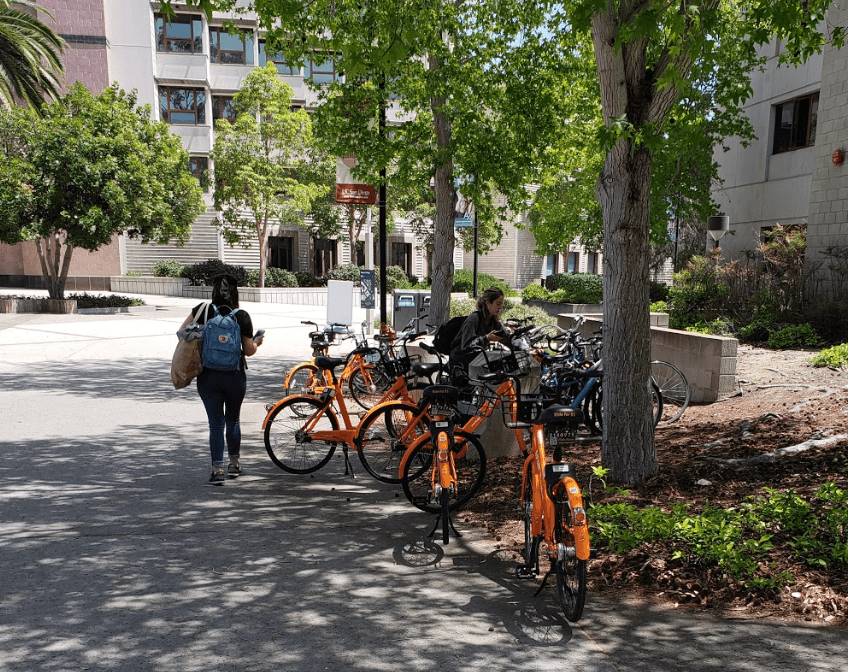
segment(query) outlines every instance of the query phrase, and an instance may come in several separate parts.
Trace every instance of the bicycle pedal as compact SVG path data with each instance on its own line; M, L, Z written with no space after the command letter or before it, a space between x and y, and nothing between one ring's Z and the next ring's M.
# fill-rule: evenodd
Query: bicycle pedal
M517 579L522 580L526 580L535 578L539 573L532 567L524 565L518 565L515 569L515 574Z

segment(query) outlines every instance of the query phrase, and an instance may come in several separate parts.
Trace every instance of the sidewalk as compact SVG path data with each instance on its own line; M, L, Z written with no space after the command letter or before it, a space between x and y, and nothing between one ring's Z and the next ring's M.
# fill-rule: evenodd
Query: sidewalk
M564 621L551 589L534 599L534 584L513 580L512 568L482 531L456 520L463 537L444 547L425 538L432 519L407 504L399 488L372 481L352 458L358 478L345 477L341 456L312 476L293 476L276 469L265 453L261 429L265 403L280 395L285 368L310 354L303 319L324 320L324 308L244 303L257 328L266 328L266 342L250 363L247 398L242 419L244 477L217 488L206 486L210 463L203 408L194 388L173 391L168 374L177 328L196 301L147 296L156 311L111 315L0 315L0 430L5 439L0 472L0 670L14 672L40 670L293 671L404 670L685 671L835 671L844 669L844 630L715 619L688 611L612 603L589 594L583 618L576 626Z

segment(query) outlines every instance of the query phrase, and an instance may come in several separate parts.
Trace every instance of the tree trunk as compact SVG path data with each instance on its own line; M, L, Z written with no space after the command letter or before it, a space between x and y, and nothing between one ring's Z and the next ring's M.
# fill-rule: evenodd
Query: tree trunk
M266 212L264 216L264 221L257 222L256 226L259 248L259 276L257 285L260 289L265 287L265 274L268 263L268 213Z
M455 242L453 225L456 194L453 179L453 163L449 148L452 135L451 125L443 110L445 98L435 98L430 102L434 115L434 123L438 157L434 179L435 204L433 260L431 271L431 296L429 324L440 325L448 321L450 309L450 295L453 283L454 267L453 255ZM438 70L438 59L430 57L430 70Z
M603 431L602 464L610 469L609 480L630 484L642 483L658 470L653 431L650 379L651 343L649 304L649 209L651 155L643 148L631 153L629 144L622 139L608 155L596 191L603 212L604 226L604 260L603 277L604 311L603 363L605 375L603 385Z
M50 299L64 299L64 291L74 247L66 244L63 255L60 234L56 232L50 236L36 239L36 247L42 270L42 276Z

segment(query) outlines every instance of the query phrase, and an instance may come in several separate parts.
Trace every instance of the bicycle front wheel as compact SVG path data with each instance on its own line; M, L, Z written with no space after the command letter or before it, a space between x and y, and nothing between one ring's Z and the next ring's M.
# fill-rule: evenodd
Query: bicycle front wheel
M285 396L290 396L300 394L309 394L308 390L314 383L318 376L318 368L314 364L304 363L293 368L287 377Z
M567 621L576 622L581 617L585 603L587 586L587 561L576 558L575 543L569 527L572 523L570 506L567 499L556 504L556 540L558 544L558 549L551 549L551 552L557 551L557 556L550 558L554 565L557 582L557 594Z
M400 402L393 402L379 407L366 416L359 428L356 441L359 458L366 471L376 479L382 482L394 484L400 483L399 467L403 456L410 445L420 436L428 431L428 417L420 411L416 405ZM415 477L425 466L419 463L419 467L411 472Z
M459 430L454 430L454 439L453 458L457 476L456 490L451 495L449 510L457 509L469 501L478 491L482 485L486 471L486 456L482 445L475 435ZM430 513L440 513L440 503L433 492L431 475L434 456L432 438L428 435L414 448L404 464L401 481L406 498L417 508Z
M691 390L685 376L679 368L668 362L656 360L651 363L652 375L653 379L659 388L663 398L663 412L660 422L665 423L676 421L682 416L689 404L691 397Z
M382 369L371 365L358 368L352 372L349 379L348 386L351 395L359 406L364 409L369 410L382 400L383 396L391 386L393 382Z
M603 398L603 391L600 387L595 394L587 398L584 408L584 414L588 414L586 420L593 434L601 434L603 429L603 416L602 412ZM663 398L656 383L652 379L651 383L652 391L652 425L655 429L662 417L664 407Z
M290 473L302 474L314 472L326 465L332 457L336 447L336 442L313 439L315 431L338 430L338 422L334 414L317 399L306 396L296 396L283 401L274 411L266 423L264 437L266 449L272 461L280 468Z

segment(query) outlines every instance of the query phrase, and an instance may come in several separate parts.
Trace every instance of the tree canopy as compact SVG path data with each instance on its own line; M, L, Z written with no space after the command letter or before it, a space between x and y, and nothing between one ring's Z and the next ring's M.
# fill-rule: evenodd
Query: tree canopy
M215 144L211 157L214 163L214 207L221 212L220 223L225 240L232 244L258 241L260 261L259 287L263 287L267 258L267 242L272 220L285 224L304 224L304 213L309 212L315 199L327 193L331 187L325 182L304 181L298 171L315 172L316 166L308 164L313 144L311 122L306 110L291 111L292 88L278 79L274 64L270 63L264 68L255 68L245 79L240 89L233 97L237 118L231 122L225 119L217 120Z
M26 10L38 9L44 12L43 8L28 0L0 0L0 107L9 107L15 104L16 99L30 105L34 110L39 111L46 95L55 100L59 97L64 67L61 59L64 42L49 26Z
M77 82L68 94L43 107L43 119L27 108L0 109L0 174L5 175L0 188L0 240L9 244L34 239L50 297L61 299L72 255L76 248L93 251L111 242L118 232L149 242L164 244L175 237L179 243L187 240L193 220L205 209L197 180L188 171L189 158L178 137L171 134L167 124L151 121L149 105L137 109L135 93L125 93L115 84L95 96Z

